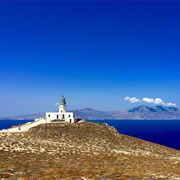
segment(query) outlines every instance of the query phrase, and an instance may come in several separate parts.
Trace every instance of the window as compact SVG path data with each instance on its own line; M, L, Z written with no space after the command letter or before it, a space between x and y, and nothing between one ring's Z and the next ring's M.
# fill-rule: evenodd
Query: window
M69 117L71 117L70 114Z
M47 116L50 117L50 114Z

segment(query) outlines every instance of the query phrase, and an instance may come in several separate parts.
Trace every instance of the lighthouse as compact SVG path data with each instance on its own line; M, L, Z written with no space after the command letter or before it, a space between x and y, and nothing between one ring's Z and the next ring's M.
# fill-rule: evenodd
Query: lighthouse
M66 112L66 100L64 96L62 96L60 100L59 111L60 112L46 112L46 118L47 122L58 121L64 121L74 123L76 122L76 119L74 117L74 112Z
M66 101L63 95L60 101L59 110L59 112L64 113L66 112Z

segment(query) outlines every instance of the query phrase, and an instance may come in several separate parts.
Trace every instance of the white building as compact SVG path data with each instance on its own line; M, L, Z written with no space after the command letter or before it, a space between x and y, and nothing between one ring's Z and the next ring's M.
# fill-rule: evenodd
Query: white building
M59 112L46 112L46 118L47 122L55 121L59 120L68 122L75 123L76 121L74 115L74 113L72 112L66 112L66 102L64 96L62 96L59 108Z

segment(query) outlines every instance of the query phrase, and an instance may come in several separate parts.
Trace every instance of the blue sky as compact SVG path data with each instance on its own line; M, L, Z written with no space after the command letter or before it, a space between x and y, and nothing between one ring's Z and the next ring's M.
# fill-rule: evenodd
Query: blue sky
M66 96L68 109L76 109L88 107L100 110L121 110L144 104L152 105L156 103L155 99L159 98L166 104L170 102L179 107L180 103L179 93L180 85L180 2L134 1L85 1L50 1L0 1L0 100L1 104L0 109L0 116L6 116L33 113L41 111L57 110L57 103L62 95ZM134 103L128 100L133 97L139 100ZM148 98L152 100L148 103L142 98Z

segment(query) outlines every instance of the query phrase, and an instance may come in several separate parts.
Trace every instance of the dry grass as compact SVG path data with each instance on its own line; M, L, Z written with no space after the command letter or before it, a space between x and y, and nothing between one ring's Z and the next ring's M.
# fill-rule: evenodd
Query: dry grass
M143 179L180 179L180 152L169 148L120 134L112 127L102 124L85 122L73 124L62 122L59 123L43 124L29 130L31 131L20 133L0 133L0 178L3 179L36 180L67 179L80 179L85 180L92 179L96 180L118 179L130 180Z

